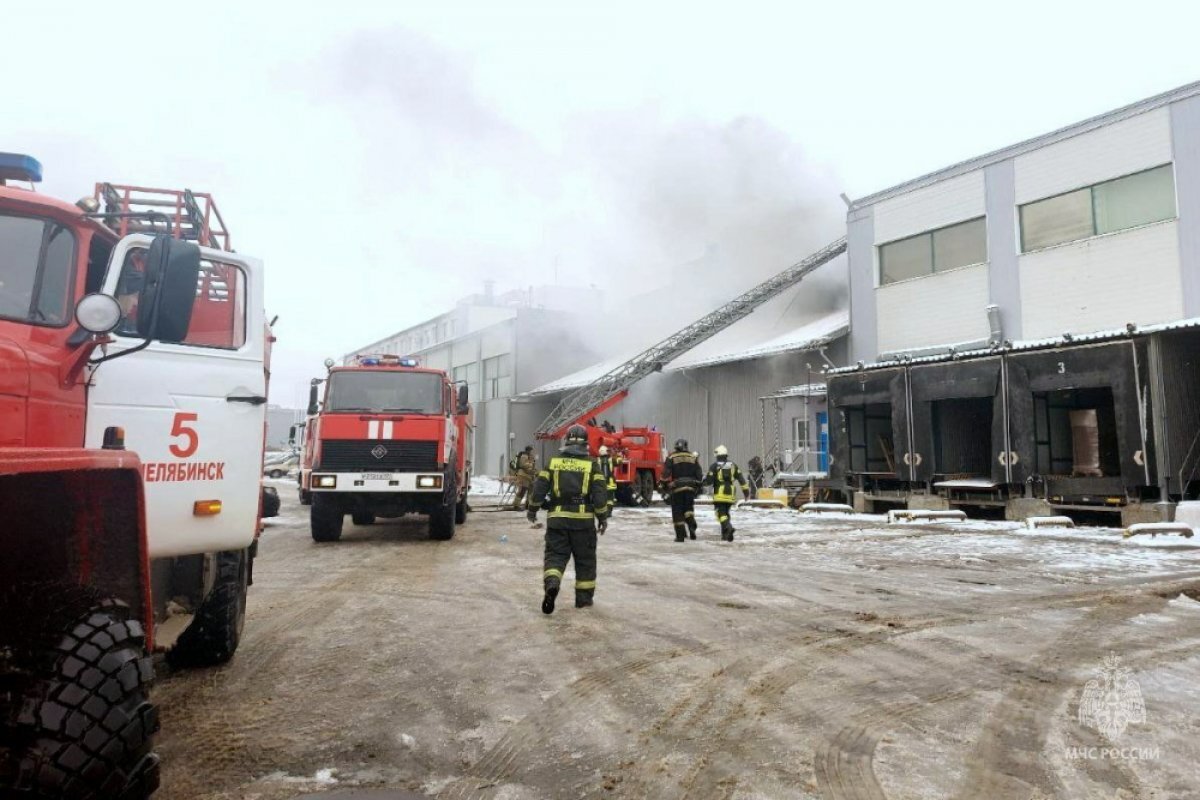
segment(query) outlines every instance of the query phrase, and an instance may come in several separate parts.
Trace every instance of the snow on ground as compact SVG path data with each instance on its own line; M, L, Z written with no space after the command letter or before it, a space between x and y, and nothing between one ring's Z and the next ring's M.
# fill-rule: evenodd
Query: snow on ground
M505 487L497 478L488 476L476 475L472 475L470 494L474 495L493 496L498 496L502 494Z

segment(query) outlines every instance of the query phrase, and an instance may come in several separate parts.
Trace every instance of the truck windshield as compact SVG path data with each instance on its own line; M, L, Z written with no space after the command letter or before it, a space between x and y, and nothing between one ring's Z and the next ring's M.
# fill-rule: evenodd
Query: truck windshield
M433 415L442 413L443 381L438 374L392 371L348 371L332 373L325 410L333 412L343 411L412 413Z
M74 272L75 237L69 228L48 219L0 214L0 317L43 325L62 326L70 320L72 310L72 279Z

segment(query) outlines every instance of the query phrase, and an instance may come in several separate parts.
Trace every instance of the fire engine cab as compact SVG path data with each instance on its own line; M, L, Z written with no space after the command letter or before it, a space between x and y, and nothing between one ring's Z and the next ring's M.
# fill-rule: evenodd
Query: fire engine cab
M356 356L353 364L339 367L327 360L328 377L312 382L301 464L301 491L311 505L311 535L316 542L336 541L341 536L345 514L350 514L355 525L370 525L378 518L395 518L409 513L428 514L431 539L451 539L456 525L466 522L470 481L470 407L465 384L455 385L443 371L422 367L416 358L391 355ZM318 399L319 385L324 384L323 400Z
M240 640L259 524L269 333L263 309L263 272L260 262L233 252L221 216L208 194L99 183L94 194L73 204L36 192L42 166L27 155L0 153L0 796L145 798L158 786L158 759L150 749L159 718L147 695L154 675L149 655L157 640L176 639L167 656L177 665L207 665L229 660ZM159 636L168 622L187 626L174 637Z

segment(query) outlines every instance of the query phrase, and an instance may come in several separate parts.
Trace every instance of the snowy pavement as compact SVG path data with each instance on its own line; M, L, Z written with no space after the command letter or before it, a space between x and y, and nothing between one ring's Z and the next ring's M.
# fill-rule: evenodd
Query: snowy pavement
M803 515L790 510L735 509L736 542L721 543L711 507L698 507L700 540L676 544L667 508L619 509L600 544L597 607L573 609L570 571L555 615L539 613L542 535L518 513L475 513L450 542L429 542L421 517L351 526L338 543L313 544L294 492L283 492L283 510L264 535L241 650L229 666L202 672L165 673L157 695L163 709L164 798L285 798L330 788L392 787L444 798L1008 798L1200 797L1196 716L1200 701L1200 543L1172 536L1126 538L1112 529L1028 529L1008 522L896 523L868 515ZM1098 728L1095 697L1130 703L1136 689L1144 708L1110 741ZM476 478L474 488L497 490L500 484ZM479 491L472 506L495 505ZM1089 680L1111 691L1089 694Z

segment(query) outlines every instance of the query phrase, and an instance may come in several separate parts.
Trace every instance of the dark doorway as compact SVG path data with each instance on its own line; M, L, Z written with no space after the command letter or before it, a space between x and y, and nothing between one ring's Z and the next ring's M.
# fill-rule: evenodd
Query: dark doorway
M931 418L933 438L934 473L947 479L991 476L993 397L945 399L931 402Z
M896 470L892 426L891 403L882 403L844 408L848 441L850 472L863 473L894 474Z
M1110 387L1034 392L1036 472L1045 476L1112 477L1120 475L1119 445L1113 395Z

